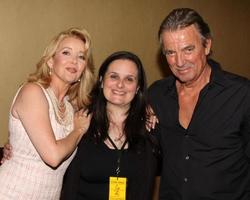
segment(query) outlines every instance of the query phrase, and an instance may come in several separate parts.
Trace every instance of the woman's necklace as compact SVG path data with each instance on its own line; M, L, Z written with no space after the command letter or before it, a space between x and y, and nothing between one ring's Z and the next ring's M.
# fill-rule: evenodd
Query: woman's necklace
M114 137L114 141L117 142L122 140L124 136L123 132L122 135L121 133L118 137Z
M64 98L62 102L59 102L53 91L49 86L47 89L47 92L50 98L53 108L56 118L57 122L62 125L67 126L71 124L73 119L73 114L70 114L69 106L68 106L66 101Z
M112 130L111 133L116 133L118 134L113 134L111 135L109 134L112 139L114 142L124 142L125 138L125 135L123 130L120 130L119 126L115 123L111 121L110 124L110 129Z
M122 134L122 135L118 137L114 137L113 135L109 133L108 135L108 139L104 142L111 148L113 148L114 145L109 141L112 140L115 145L119 150L121 147L124 143L126 139L125 134ZM127 144L125 144L125 148L127 148Z

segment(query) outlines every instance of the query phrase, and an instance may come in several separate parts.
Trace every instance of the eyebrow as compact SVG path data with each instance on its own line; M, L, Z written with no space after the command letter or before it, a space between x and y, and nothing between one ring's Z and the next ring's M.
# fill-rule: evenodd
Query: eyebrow
M162 51L165 56L166 54L176 52L176 51L168 49L163 49Z
M72 49L74 48L66 46L60 49L57 49L60 51L66 49L74 50ZM84 54L85 51L80 50L79 52Z
M195 49L195 45L188 45L184 47L180 50L183 51L187 50L191 48L192 50ZM166 55L168 53L173 53L177 51L169 49L165 48L167 49L164 49L162 50L164 55Z
M181 50L186 50L191 48L192 49L196 48L195 47L195 45L189 45L185 47Z
M120 74L118 72L112 71L111 72L107 72L107 74ZM138 77L132 74L128 74L125 76L128 76L136 78Z

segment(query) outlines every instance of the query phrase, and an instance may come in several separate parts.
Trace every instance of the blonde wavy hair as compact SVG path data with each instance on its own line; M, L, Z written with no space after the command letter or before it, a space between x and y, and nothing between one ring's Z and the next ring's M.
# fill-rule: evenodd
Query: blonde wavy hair
M82 108L86 108L90 103L90 97L89 95L94 83L94 69L91 44L91 39L89 33L84 29L74 28L70 28L70 29L63 31L53 38L52 40L45 50L40 60L36 66L36 70L34 73L30 74L27 81L30 82L38 82L46 88L50 87L49 86L51 81L50 74L50 69L47 64L48 60L54 56L59 45L65 38L72 37L77 38L83 41L85 45L87 65L83 73L80 78L80 80L72 84L67 93L70 101L76 110L78 110Z

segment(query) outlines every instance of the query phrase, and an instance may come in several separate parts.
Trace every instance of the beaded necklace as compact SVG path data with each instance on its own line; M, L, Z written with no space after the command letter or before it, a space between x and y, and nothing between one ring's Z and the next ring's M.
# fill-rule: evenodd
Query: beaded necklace
M72 110L69 103L66 99L66 97L64 97L63 102L59 102L53 91L49 86L47 89L47 92L50 98L53 108L56 118L57 122L62 125L64 126L68 126L72 124L73 120L73 115Z

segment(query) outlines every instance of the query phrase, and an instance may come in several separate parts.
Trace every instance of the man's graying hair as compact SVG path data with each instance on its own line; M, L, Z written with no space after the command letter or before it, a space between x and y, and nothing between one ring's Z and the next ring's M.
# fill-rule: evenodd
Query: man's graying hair
M182 29L191 25L194 25L197 29L201 36L201 37L204 47L206 46L206 39L212 39L212 38L209 26L195 10L188 8L177 8L179 9L175 9L169 13L169 14L163 21L161 25L158 34L161 46L162 44L162 33L166 31L174 31Z

